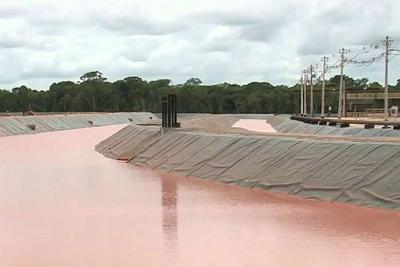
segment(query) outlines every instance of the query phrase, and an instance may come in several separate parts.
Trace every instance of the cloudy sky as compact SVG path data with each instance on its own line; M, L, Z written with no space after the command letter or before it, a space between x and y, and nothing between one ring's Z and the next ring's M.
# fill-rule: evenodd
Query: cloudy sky
M0 0L0 87L10 89L14 86L24 84L37 89L46 89L53 81L70 80L76 81L83 73L93 70L100 70L111 81L130 76L138 76L148 79L171 78L175 84L183 82L191 77L200 77L205 84L225 82L244 84L253 81L268 81L275 84L294 84L299 78L301 71L308 66L320 62L321 55L329 55L331 64L336 62L338 49L342 47L356 49L376 43L387 35L397 38L392 46L400 48L400 28L398 24L400 1L352 0L322 1L280 0L111 0L84 1L72 0ZM346 73L358 77L365 77L382 82L383 74L383 61L366 67L346 66ZM400 76L400 56L390 61L390 83L394 83ZM382 52L381 47L362 56L366 59Z

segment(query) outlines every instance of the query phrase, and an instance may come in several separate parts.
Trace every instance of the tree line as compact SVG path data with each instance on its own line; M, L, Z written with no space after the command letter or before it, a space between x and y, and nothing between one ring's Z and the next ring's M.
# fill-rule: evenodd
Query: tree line
M178 111L190 113L296 113L299 108L300 84L291 86L281 85L273 85L267 82L254 82L244 85L225 83L213 85L202 85L200 78L191 78L186 83L178 85L172 85L170 79L163 79L147 81L139 77L127 77L121 80L110 82L98 71L83 74L80 82L64 81L53 83L48 90L34 90L25 86L16 87L11 90L0 90L0 112L24 112L30 110L34 112L123 112L140 111L161 112L161 103L160 99L162 94L173 93L177 94L178 100ZM368 90L382 90L382 86L376 82L369 82L367 78L355 79L345 76L346 87ZM327 83L328 105L332 106L334 113L337 103L337 90L339 82L339 76L333 76ZM318 80L315 86L315 102L318 106L318 92L321 84ZM391 90L400 90L400 84L391 86Z

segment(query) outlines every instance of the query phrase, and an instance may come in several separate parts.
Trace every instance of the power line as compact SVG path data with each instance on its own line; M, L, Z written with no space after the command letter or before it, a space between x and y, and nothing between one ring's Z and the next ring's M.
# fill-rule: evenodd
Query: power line
M321 72L313 65L310 66L309 70L303 72L303 81L304 87L302 100L304 96L304 106L303 110L306 115L307 111L307 96L306 91L307 85L310 85L310 112L313 116L313 77L320 82L322 78L323 88L325 83L325 74L336 69L340 69L340 82L338 110L338 116L339 120L342 116L346 116L345 100L344 95L345 95L344 76L344 67L350 64L358 66L369 66L375 63L380 62L384 59L385 61L385 120L388 120L388 63L393 60L394 57L400 55L400 48L392 46L395 42L400 44L400 37L391 37L393 38L386 37L385 39L379 42L374 42L364 45L361 47L352 47L348 49L343 48L339 50L339 54L332 54L332 58L337 59L336 62L330 65L327 64L328 58L324 56L323 59L323 68ZM377 49L381 49L384 48L384 52L376 55L372 55ZM324 116L324 98L321 107L321 116ZM368 55L368 57L364 57L358 58L362 55Z
M381 61L384 57L385 56L384 53L381 53L379 56L373 57L369 59L363 60L356 60L352 59L348 60L348 63L355 64L359 66L363 66L364 65L369 66L376 62L377 62Z

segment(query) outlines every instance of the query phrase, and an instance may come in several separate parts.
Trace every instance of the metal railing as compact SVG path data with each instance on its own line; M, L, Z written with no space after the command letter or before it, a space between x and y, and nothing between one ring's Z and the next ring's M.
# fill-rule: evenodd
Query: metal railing
M384 99L384 93L349 93L347 94L346 95L346 99L349 100L371 100ZM400 99L400 93L390 93L389 95L389 99Z

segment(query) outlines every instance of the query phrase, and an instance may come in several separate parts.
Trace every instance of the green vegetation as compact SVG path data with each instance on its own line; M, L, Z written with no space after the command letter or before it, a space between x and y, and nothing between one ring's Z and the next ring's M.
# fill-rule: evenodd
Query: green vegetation
M206 113L294 113L299 110L299 84L290 87L282 85L275 86L267 82L253 82L246 85L241 85L225 83L214 85L202 85L200 78L191 78L183 85L171 85L171 80L163 79L151 81L146 81L138 77L130 77L110 83L98 70L84 74L79 83L64 81L52 84L48 90L44 91L33 90L24 86L15 88L11 91L5 90L0 90L0 112L19 112L26 111L31 107L34 112L97 112L101 111L112 112L143 111L161 112L160 94L176 93L178 97L178 106L179 112ZM335 112L337 103L337 92L339 77L335 76L327 82L327 93L328 103ZM369 84L366 78L355 80L345 76L346 87L352 88L357 87L378 90L382 90L382 86L375 82ZM320 84L318 81L315 87L315 109L319 110L320 96L318 92ZM396 85L390 88L399 90L400 86Z

